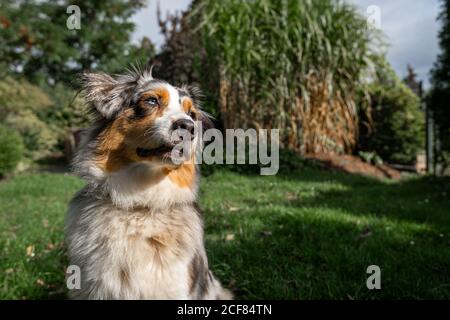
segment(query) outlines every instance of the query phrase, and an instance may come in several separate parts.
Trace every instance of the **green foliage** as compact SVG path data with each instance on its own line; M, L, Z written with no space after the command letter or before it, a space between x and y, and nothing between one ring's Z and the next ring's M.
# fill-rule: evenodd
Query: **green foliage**
M23 80L17 80L9 77L0 80L0 116L2 120L8 113L14 113L25 110L29 110L36 113L41 112L52 105L52 101L46 93L36 86L31 84L27 81Z
M35 0L18 2L7 0L3 0L0 15L0 56L6 70L19 74L23 74L34 83L48 83L53 84L61 81L68 83L72 81L80 71L98 68L110 72L117 72L130 63L145 56L149 59L154 53L154 48L152 44L144 43L139 47L130 43L130 36L134 29L134 25L130 20L131 16L144 6L144 1L140 0L127 1L123 0L101 1L97 0L91 1L78 0L74 1L41 1ZM69 30L66 25L69 15L65 12L70 5L78 5L81 11L81 30Z
M122 71L124 67L135 61L146 62L155 54L155 49L151 41L147 38L142 39L141 44L135 45L130 42L130 36L134 29L134 25L130 20L133 14L144 6L144 0L125 1L121 0L105 1L44 1L34 0L17 2L9 0L5 0L1 2L0 17L0 74L4 76L0 82L0 122L6 123L20 133L25 144L27 157L34 160L44 157L50 153L62 149L70 129L84 127L90 119L85 112L82 99L75 94L78 72L93 69L98 69L111 73ZM81 11L81 30L70 30L65 26L70 14L66 12L69 5L77 5Z
M367 29L366 19L358 14L354 6L342 1L321 0L249 1L214 1L196 1L191 14L192 23L206 53L206 63L199 64L202 69L204 65L213 66L204 76L210 83L212 78L217 82L212 86L216 91L221 117L225 127L281 128L283 146L307 152L331 151L342 152L351 150L356 142L358 113L355 101L357 90L364 86L364 76L373 53L370 44L375 35Z
M0 177L13 171L16 167L22 157L23 148L22 141L20 137L16 132L9 128L3 125L0 125Z
M377 79L369 87L369 92L371 104L369 114L361 116L359 146L359 150L364 151L375 152L384 160L390 162L411 164L414 163L417 154L424 149L424 113L421 111L420 100L416 94L414 94L410 88L400 81L386 61L380 59L377 70Z
M50 129L51 128L34 113L29 110L24 110L14 113L10 113L3 121L9 126L15 129L21 136L25 146L25 156L33 160L36 160L44 157L48 155L53 151L58 139L58 134Z
M149 64L156 55L156 50L154 45L151 40L147 37L143 37L140 42L139 45L131 44L127 52L127 56L120 67L118 64L117 69L118 71L123 72L124 65L130 65L130 63L134 63Z
M51 152L56 144L58 137L58 133L51 129L44 120L42 116L53 106L53 102L44 91L24 80L15 80L11 78L7 78L0 82L0 123L3 123L14 129L21 135L25 148L24 154L27 158L36 159L46 156Z
M87 112L84 101L75 91L60 83L51 87L43 85L43 89L37 87L24 80L16 80L10 77L0 81L0 123L4 123L13 128L20 134L26 148L24 153L27 158L31 160L37 160L47 156L56 151L63 151L65 143L71 129L86 127L91 120L90 116Z
M46 124L58 135L58 149L61 150L64 146L65 141L70 133L71 129L85 128L90 123L92 119L86 107L84 99L73 90L60 83L52 87L45 88L45 91L52 95L53 105L40 114L41 119L45 119Z
M441 150L438 150L440 159L438 159L446 165L450 167L450 107L449 103L450 99L450 17L450 0L442 0L442 4L440 18L442 24L442 28L439 35L441 50L440 54L432 72L432 84L433 86L430 97L430 106L434 113L434 120L438 127L438 136L440 140Z

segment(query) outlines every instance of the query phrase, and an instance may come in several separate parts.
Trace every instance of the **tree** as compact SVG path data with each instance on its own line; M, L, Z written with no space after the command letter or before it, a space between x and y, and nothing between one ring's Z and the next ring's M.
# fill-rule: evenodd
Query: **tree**
M369 86L368 93L370 97L370 105L369 112L360 114L360 134L357 148L361 151L374 152L384 160L391 163L412 164L416 161L417 154L424 150L424 118L419 97L413 90L418 88L413 69L409 67L409 77L402 82L385 58L378 58L376 62L376 73L372 82Z
M143 37L141 40L139 45L131 45L126 60L120 69L122 70L125 65L132 63L138 63L143 65L148 64L152 61L156 54L156 50L154 45L148 37Z
M411 65L408 64L407 68L408 72L407 76L403 79L403 82L419 97L423 96L422 95L422 82L417 80L417 74Z
M443 162L447 165L449 164L450 146L450 0L442 1L442 10L439 19L442 23L443 27L439 34L441 52L436 63L432 71L432 90L430 96L430 106L433 111L434 117L438 130L438 136L441 148L438 151L439 160Z
M54 84L59 81L67 82L71 81L76 73L88 69L99 69L109 72L117 72L135 59L154 54L154 46L147 40L143 41L140 47L130 44L130 36L134 29L134 24L129 20L133 14L144 6L144 0L119 0L103 1L97 0L89 1L75 0L49 1L29 0L19 1L3 0L0 12L0 58L9 73L22 74L33 82ZM70 15L66 12L68 5L77 5L81 12L81 28L77 30L69 30L65 24Z
M155 60L155 74L160 75L170 82L177 83L191 83L199 80L199 76L196 76L195 63L197 57L204 51L201 46L200 40L193 32L192 22L189 18L189 13L191 12L193 4L190 7L186 12L167 13L164 18L158 5L157 13L158 21L161 33L164 37L165 41L161 51L157 56Z

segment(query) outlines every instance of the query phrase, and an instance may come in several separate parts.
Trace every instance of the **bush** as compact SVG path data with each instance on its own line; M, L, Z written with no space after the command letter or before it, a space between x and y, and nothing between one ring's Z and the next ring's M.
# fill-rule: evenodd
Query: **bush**
M37 160L46 156L51 153L58 140L58 133L50 129L48 125L44 122L35 114L30 109L15 113L10 113L3 121L10 127L14 128L21 136L26 149L24 155L31 160Z
M416 159L417 154L424 149L424 115L420 108L420 99L404 84L398 81L389 84L383 83L375 83L369 87L369 92L371 99L370 117L364 121L361 122L360 137L359 143L361 151L375 152L384 160L390 162L406 164L412 164Z
M75 91L61 84L57 84L51 87L47 86L39 87L35 86L24 80L8 77L0 81L0 122L14 129L20 134L25 147L25 151L24 156L31 160L38 160L43 158L54 152L59 152L64 150L65 142L70 132L70 128L78 128L83 127L90 122L90 117L86 110L83 99L79 96L76 96Z
M34 160L46 155L56 142L55 133L48 127L46 123L39 118L39 114L43 113L52 106L53 102L45 92L38 87L24 80L18 80L8 77L0 82L0 122L13 129L20 135L25 147L24 156Z
M22 157L23 147L22 141L19 135L14 131L5 126L0 125L0 177L4 175L13 171L16 167Z
M44 91L24 80L18 80L8 77L0 81L0 115L3 116L9 113L13 113L22 110L31 110L34 112L41 112L52 105L52 101Z
M52 146L53 151L62 152L66 153L67 151L66 147L68 139L72 134L73 129L85 128L92 120L92 116L86 107L85 102L82 96L77 94L75 90L60 83L59 83L51 87L43 88L44 91L51 95L53 102L52 106L39 113L39 117L45 121L55 138L54 143ZM66 157L71 155L65 154Z
M92 121L92 119L86 107L84 99L73 90L61 84L57 84L53 87L45 89L51 96L53 101L53 105L40 114L41 117L51 128L59 133L59 139L65 139L71 128L82 128Z

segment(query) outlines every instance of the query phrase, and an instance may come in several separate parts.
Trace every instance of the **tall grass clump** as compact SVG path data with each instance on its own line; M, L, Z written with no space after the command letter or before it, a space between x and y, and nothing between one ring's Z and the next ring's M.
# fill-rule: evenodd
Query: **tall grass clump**
M282 146L305 153L336 152L350 152L358 142L358 107L356 103L358 94L363 89L372 54L371 37L373 33L368 30L366 20L356 12L355 7L339 0L270 0L252 1L232 0L224 1L194 1L191 18L207 52L208 64L218 66L219 110L225 128L280 128Z

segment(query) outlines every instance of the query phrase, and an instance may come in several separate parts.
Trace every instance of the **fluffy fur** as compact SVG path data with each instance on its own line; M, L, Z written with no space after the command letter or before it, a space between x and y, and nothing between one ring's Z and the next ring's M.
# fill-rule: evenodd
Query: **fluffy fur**
M65 228L70 264L79 266L81 270L81 289L70 290L70 297L77 299L229 299L232 295L220 285L209 269L204 245L202 216L196 204L198 185L198 171L193 162L197 137L193 136L192 147L181 164L173 164L165 147L173 145L174 124L181 120L189 122L195 120L195 128L200 121L207 122L208 118L199 108L198 91L188 87L176 88L163 81L151 78L151 70L134 70L125 75L113 77L105 74L85 73L82 78L84 96L96 119L84 137L74 161L74 170L87 181L87 185L71 200Z

